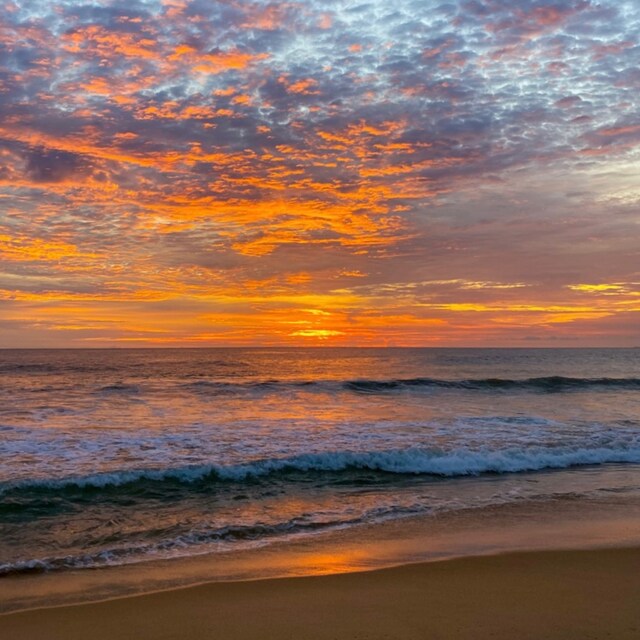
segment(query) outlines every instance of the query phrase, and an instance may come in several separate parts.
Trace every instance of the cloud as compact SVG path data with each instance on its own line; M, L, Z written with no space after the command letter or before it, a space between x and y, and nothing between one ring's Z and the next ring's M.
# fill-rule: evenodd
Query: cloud
M576 283L633 282L634 195L629 176L640 150L638 7L632 1L550 0L470 0L349 3L181 0L52 5L39 0L6 12L0 43L0 232L12 274L64 276L59 294L142 300L241 297L251 282L262 282L264 304L296 287L307 294L326 295L338 307L339 289L359 282L359 296L375 291L418 338L423 307L393 309L392 296L402 292L419 305L425 303L408 284L438 280L449 283L423 290L424 297L444 300L472 323L469 306L492 300L551 307ZM347 341L355 335L346 323L337 327L300 327L297 339L317 337ZM23 285L25 294L55 301L56 287L44 279ZM361 300L355 317L372 327L366 338L372 340L383 331L365 314L367 301ZM243 326L262 312L252 298ZM8 290L18 296L22 287L14 276Z
M85 172L87 168L86 163L79 155L63 151L41 147L32 150L28 153L25 170L28 177L33 181L37 183L56 183Z

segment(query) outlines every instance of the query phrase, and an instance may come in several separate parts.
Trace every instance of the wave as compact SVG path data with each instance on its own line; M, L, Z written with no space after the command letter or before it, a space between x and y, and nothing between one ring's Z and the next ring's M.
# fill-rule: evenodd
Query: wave
M116 372L121 370L117 366L105 364L102 360L99 365L89 363L83 364L76 362L62 362L58 361L42 362L9 362L0 362L0 376L5 375L9 376L15 374L65 374L88 373L94 373L98 371L103 374L106 372Z
M69 569L90 568L135 562L144 557L175 554L181 550L208 544L258 540L267 537L297 533L311 532L351 523L351 522L304 523L294 520L274 525L259 524L227 526L209 531L187 533L175 538L161 540L155 543L133 544L99 551L95 553L33 559L0 564L0 577L4 576L29 573L39 573Z
M527 497L511 493L478 500L474 505L456 501L440 504L425 503L421 501L405 505L395 504L381 505L367 510L356 516L335 513L318 520L307 514L271 524L256 522L249 524L237 524L208 529L195 529L177 534L175 525L164 529L154 529L152 534L161 536L155 542L146 542L139 539L132 539L119 545L83 553L76 550L64 555L26 559L22 558L0 564L0 578L7 576L133 564L155 559L166 559L212 552L212 546L229 549L228 544L262 545L272 540L347 528L366 523L379 523L400 518L440 514L447 512L475 511L505 506L523 501L541 503L580 500L597 492L570 492L538 493ZM147 538L150 532L144 531Z
M640 378L583 378L559 376L547 376L522 379L490 378L452 380L422 377L417 378L380 380L368 379L359 379L342 381L330 380L315 381L307 380L296 381L268 380L245 382L234 382L202 380L182 385L182 388L201 394L238 394L256 392L265 392L292 391L304 389L331 392L345 391L372 394L399 391L412 391L446 389L456 390L507 391L513 390L554 393L568 391L603 389L628 390L640 390Z
M162 538L155 542L135 542L90 553L72 554L54 557L19 560L0 564L0 577L23 574L48 572L70 569L93 568L133 563L156 557L173 557L181 555L192 555L194 548L210 545L241 542L250 543L262 543L267 539L286 536L312 533L348 527L368 522L384 521L391 518L412 516L432 512L432 508L421 505L407 506L379 506L369 510L356 517L336 517L318 520L310 520L303 516L272 524L256 523L244 525L230 525L208 530L191 531L170 537Z
M514 389L553 392L575 389L591 389L599 387L621 389L640 389L640 378L579 378L559 376L548 376L522 379L485 378L481 379L447 380L427 378L397 379L381 381L371 380L358 380L348 381L344 383L345 388L355 391L366 392L374 392L398 389L425 388L443 388L469 390L490 390L499 389L510 390Z
M545 393L558 393L576 391L619 390L640 390L640 378L635 377L615 378L604 377L592 378L557 376L545 376L519 379L506 378L446 379L425 377L381 379L321 380L289 380L269 379L241 381L202 379L178 382L174 388L204 396L232 395L243 396L261 396L265 394L284 393L301 391L326 393L387 394L397 392L425 392L441 390L452 390L488 392L515 391ZM139 384L119 381L95 387L93 391L100 395L125 395L151 394L155 392L166 393L172 386ZM43 392L66 391L74 387L67 385L32 387L31 392Z
M134 384L114 383L116 384L107 385L98 389L99 393L106 394L138 394L141 390L139 386Z
M340 386L340 382L298 381L267 380L244 382L235 382L204 380L197 380L199 381L182 384L181 388L193 392L205 394L236 394L246 392L273 392L291 390L295 390L301 388L312 388L323 389L333 391L337 390Z
M549 447L511 448L499 450L478 450L462 449L450 451L416 448L361 452L351 451L337 451L321 453L310 453L280 458L267 458L236 465L207 464L169 468L134 469L55 479L36 479L5 483L0 488L0 494L8 495L25 492L51 492L106 489L124 487L139 491L152 485L155 492L159 483L189 485L206 482L248 482L266 478L296 481L296 474L344 474L363 471L384 474L411 476L430 476L448 478L489 474L504 474L614 463L640 463L640 442L624 440L617 444L594 447Z

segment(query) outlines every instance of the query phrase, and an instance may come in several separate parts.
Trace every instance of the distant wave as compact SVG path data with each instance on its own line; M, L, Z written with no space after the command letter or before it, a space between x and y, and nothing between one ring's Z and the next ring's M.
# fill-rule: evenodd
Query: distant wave
M138 385L119 383L107 385L99 389L99 392L103 394L135 394L140 393L141 389Z
M581 378L558 376L548 376L522 379L488 378L452 380L422 377L418 378L378 380L370 379L358 379L342 381L331 380L313 381L308 380L298 381L268 380L236 383L232 382L202 380L182 385L184 389L203 394L238 394L255 392L262 393L303 390L331 392L346 391L364 394L373 394L409 391L448 389L454 390L507 391L515 390L548 393L599 389L640 390L640 378Z
M98 370L100 373L111 372L115 372L121 370L116 366L106 364L102 361L99 366L95 364L81 364L74 362L12 362L0 362L0 375L27 374L61 374L94 373Z
M143 490L147 487L159 490L158 484L173 485L215 481L226 482L244 482L262 478L295 480L291 475L306 474L347 473L357 471L367 471L386 474L437 476L442 477L473 476L489 473L501 474L611 463L640 463L640 441L625 439L607 446L589 447L550 447L511 448L500 450L475 450L465 449L446 451L415 448L364 452L342 451L303 454L289 457L258 459L245 464L229 465L210 464L169 468L123 470L67 478L25 480L14 483L5 483L0 492L6 495L27 492L53 492L84 490L98 490L116 487L126 487L132 490Z
M598 387L625 389L640 389L640 378L580 378L557 376L518 379L486 378L480 379L448 380L425 378L401 379L384 381L366 380L355 380L344 383L345 387L351 390L365 392L371 392L401 389L419 388L423 387L480 390L502 389L507 390L516 389L553 392L575 389L591 389Z
M334 390L340 385L340 383L308 381L289 381L269 380L245 382L234 382L203 380L197 380L199 381L182 384L181 388L199 393L208 394L230 394L255 391L275 392L289 389L294 390L300 388L314 387L319 388L323 387Z
M347 392L362 394L385 394L397 392L425 392L441 390L460 390L485 392L516 391L546 393L601 390L640 390L640 377L613 378L609 377L588 378L584 377L550 376L523 378L488 378L446 379L426 377L381 379L319 380L290 380L272 379L250 380L220 380L203 378L194 380L192 376L186 376L180 381L166 386L162 384L134 383L118 380L93 388L96 393L105 395L112 394L166 393L171 387L201 395L258 395L301 391L330 393ZM3 370L0 363L0 375L12 372L39 373L57 371L51 364L10 365ZM58 387L46 385L42 387L30 387L30 391L55 391ZM73 368L74 373L90 372L93 368ZM58 388L67 390L72 381Z

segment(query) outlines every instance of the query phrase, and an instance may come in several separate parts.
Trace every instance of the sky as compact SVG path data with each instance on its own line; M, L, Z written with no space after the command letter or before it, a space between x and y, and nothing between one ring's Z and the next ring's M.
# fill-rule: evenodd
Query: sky
M640 6L637 0L372 0L308 0L285 2L230 0L0 0L0 347L305 346L638 346L640 341Z

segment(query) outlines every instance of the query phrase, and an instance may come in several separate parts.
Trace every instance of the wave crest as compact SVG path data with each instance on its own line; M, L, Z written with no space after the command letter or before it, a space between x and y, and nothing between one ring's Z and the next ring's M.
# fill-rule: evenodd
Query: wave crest
M640 378L583 378L560 376L547 376L520 379L500 378L487 378L452 380L424 377L377 380L373 379L333 380L266 380L236 383L227 381L202 380L181 385L185 389L202 395L258 394L305 390L332 393L343 391L363 394L372 394L397 392L449 390L482 391L525 391L543 393L557 393L570 391L605 390L640 390Z
M581 378L558 376L548 376L522 379L484 378L480 379L448 380L428 378L398 379L377 381L373 380L354 380L345 382L344 387L349 390L361 392L381 392L385 391L418 388L437 388L471 390L527 390L545 392L559 392L559 391L601 388L628 389L640 389L640 378Z
M592 447L532 447L527 449L479 450L464 449L449 451L419 448L359 452L353 451L338 451L319 453L309 453L280 458L267 458L234 465L211 464L153 469L137 469L100 473L85 476L54 479L37 479L5 484L1 491L5 494L26 491L43 492L85 489L94 490L152 483L189 484L214 481L227 482L244 482L267 478L294 479L295 474L347 473L357 471L402 475L448 477L473 476L489 473L502 474L612 463L640 463L640 442L625 441L615 445Z

